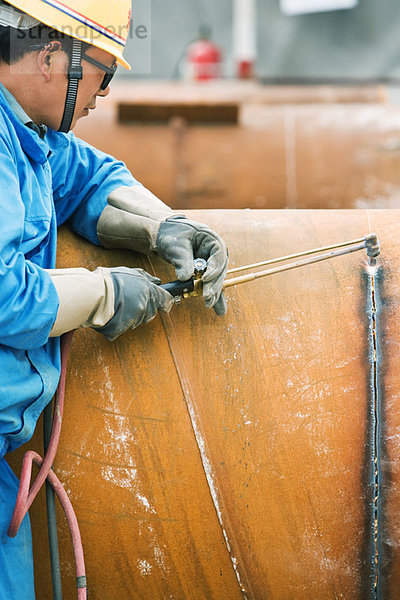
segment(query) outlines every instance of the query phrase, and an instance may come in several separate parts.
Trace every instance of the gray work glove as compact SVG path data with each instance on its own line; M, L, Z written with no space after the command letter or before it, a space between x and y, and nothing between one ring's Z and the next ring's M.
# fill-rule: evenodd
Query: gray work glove
M202 258L208 261L208 267L203 279L203 296L208 307L213 307L217 315L224 315L226 311L226 304L222 291L228 260L227 248L221 237L205 225L192 221L181 215L176 215L154 195L139 184L128 187L122 187L115 190L109 195L107 204L98 221L97 233L100 244L107 248L125 248L146 254L150 254L155 251L161 257L175 266L178 280L187 281L193 274L193 258Z
M159 286L161 280L140 269L132 269L123 267L109 269L114 286L114 315L106 325L96 329L112 341L125 332L133 329L154 319L158 310L169 313L175 301L172 296Z
M203 276L203 297L207 307L213 307L217 315L222 316L226 313L227 309L226 301L222 292L228 264L228 254L226 246L221 237L206 225L190 220L183 216L173 216L160 224L156 242L156 250L159 256L175 266L177 278L182 281L188 280L193 274L193 263L195 258L204 258L208 264L206 272Z
M153 319L158 310L169 312L174 302L173 297L158 285L161 281L140 269L132 269L124 267L110 268L99 268L92 272L82 268L60 269L48 270L58 295L59 301L59 306L56 320L49 337L56 337L74 329L90 327L102 333L110 340L114 340L121 334Z

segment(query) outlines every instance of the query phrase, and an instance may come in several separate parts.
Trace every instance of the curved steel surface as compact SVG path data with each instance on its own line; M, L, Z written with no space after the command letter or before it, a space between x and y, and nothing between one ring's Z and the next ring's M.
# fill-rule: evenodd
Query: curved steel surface
M65 417L55 469L69 493L81 526L91 597L97 600L116 600L122 598L194 600L297 600L347 598L363 600L373 597L376 572L375 497L376 398L373 374L374 368L371 283L366 271L366 254L360 252L227 290L229 312L225 318L218 318L197 299L184 302L170 313L110 344L94 331L79 331L75 336L70 358ZM395 211L189 211L190 215L218 230L228 242L232 267L360 237L375 231L381 239L388 261L396 259ZM165 282L175 277L167 264L130 253L97 249L65 230L60 233L59 266L137 265L158 273ZM50 598L43 506L36 505L32 511L36 558L38 598ZM66 529L61 522L61 547L66 597L73 597L72 561ZM392 277L384 290L389 297L398 290ZM387 445L398 465L398 452L389 435ZM395 504L386 501L396 529ZM390 412L395 433L398 429L397 418Z

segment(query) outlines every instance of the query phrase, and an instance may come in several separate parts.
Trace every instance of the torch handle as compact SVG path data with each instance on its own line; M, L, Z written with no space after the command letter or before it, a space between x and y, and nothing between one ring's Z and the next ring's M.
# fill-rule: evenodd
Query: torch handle
M173 296L176 297L182 297L186 294L194 292L194 279L192 278L183 282L178 280L166 283L159 286L168 292Z

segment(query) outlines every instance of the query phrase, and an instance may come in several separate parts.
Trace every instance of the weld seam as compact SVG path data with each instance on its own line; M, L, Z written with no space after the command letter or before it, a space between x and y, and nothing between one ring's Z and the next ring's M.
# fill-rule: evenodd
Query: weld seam
M193 433L200 456L203 470L219 525L221 529L228 555L243 598L243 600L248 600L247 591L241 579L239 569L238 561L232 553L232 547L224 524L220 502L218 497L219 489L212 464L207 452L205 441L201 432L200 419L195 408L191 383L187 375L182 353L176 333L171 318L169 314L160 314L171 355L178 377L188 413ZM155 271L149 256L147 258L154 275ZM175 353L173 345L177 345ZM248 591L253 595L251 589Z
M172 345L172 340L168 334L168 330L166 326L166 320L170 325L172 334L176 341L177 338L169 315L165 315L162 319L171 353L180 382L181 387L184 397L197 447L200 454L201 461L216 515L222 532L226 547L243 599L248 600L245 587L241 579L238 567L238 562L232 552L232 547L223 520L222 512L218 496L219 490L216 480L214 470L206 449L206 444L201 431L200 420L192 400L191 385L185 371L185 367L180 365L175 355ZM181 355L180 349L178 349L179 355Z
M373 596L374 600L379 600L380 596L379 589L380 556L379 551L379 502L380 474L379 465L380 461L379 442L379 410L380 412L378 389L377 341L376 329L377 325L377 313L374 275L371 272L371 315L373 355L372 364L372 383L373 405L373 441L374 463L374 479L373 502L373 520L374 542L373 548L374 556L374 581Z

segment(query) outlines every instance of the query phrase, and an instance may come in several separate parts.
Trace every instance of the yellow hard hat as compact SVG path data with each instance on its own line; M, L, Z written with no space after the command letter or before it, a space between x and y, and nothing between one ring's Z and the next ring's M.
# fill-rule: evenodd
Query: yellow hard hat
M126 45L129 32L131 13L131 0L65 0L61 2L57 0L7 0L9 4L20 10L48 26L69 36L97 47L113 55L119 64L129 70L132 69L123 56L123 51Z

